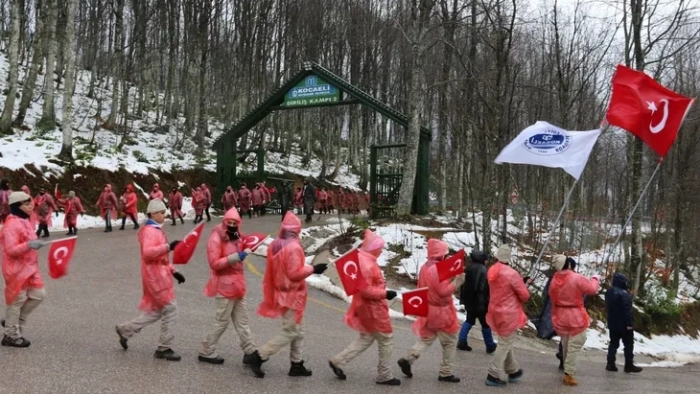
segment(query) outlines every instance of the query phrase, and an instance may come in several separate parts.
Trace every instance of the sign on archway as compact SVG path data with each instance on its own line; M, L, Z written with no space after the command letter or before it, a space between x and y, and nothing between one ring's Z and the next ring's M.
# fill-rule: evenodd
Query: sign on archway
M305 77L301 82L287 92L283 105L286 107L298 107L317 106L320 104L326 104L340 101L340 90L333 85L327 82L315 74L312 74Z

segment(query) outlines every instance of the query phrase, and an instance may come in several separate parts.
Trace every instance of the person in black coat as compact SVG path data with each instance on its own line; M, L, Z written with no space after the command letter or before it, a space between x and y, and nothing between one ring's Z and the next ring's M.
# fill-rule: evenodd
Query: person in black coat
M289 210L291 202L293 198L292 193L292 189L289 181L284 181L280 190L278 196L280 203L281 208L282 220L284 220L284 217L287 211Z
M619 371L615 364L617 351L622 340L624 347L625 366L623 370L627 373L637 373L642 371L642 368L635 366L633 362L634 336L634 330L633 307L631 294L627 290L628 279L623 273L615 273L612 282L612 287L608 289L605 295L605 300L610 341L607 358L607 363L606 370L614 372Z
M303 199L303 205L304 213L306 216L305 222L308 223L312 221L312 216L314 213L313 208L316 201L316 190L314 186L310 184L309 179L305 179L303 185L303 189L302 193Z
M457 348L461 350L471 351L472 349L468 344L468 334L478 318L482 330L482 334L486 348L487 353L493 353L497 346L494 342L492 332L486 321L486 314L488 310L489 298L489 289L487 279L487 270L485 264L488 258L485 252L478 250L473 250L470 254L471 264L469 264L465 270L465 281L460 290L460 303L464 306L467 313L467 317L460 330Z

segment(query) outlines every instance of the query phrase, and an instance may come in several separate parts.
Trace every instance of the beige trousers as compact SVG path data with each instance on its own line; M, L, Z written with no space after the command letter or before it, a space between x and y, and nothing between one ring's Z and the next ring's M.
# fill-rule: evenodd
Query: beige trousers
M344 350L330 360L337 368L342 368L348 363L370 347L376 341L378 345L379 358L378 369L377 382L381 382L393 379L393 375L390 366L393 347L393 333L384 333L374 332L367 334L363 333Z
M275 336L269 341L259 348L259 354L262 360L266 360L272 355L276 354L285 346L290 345L290 361L297 362L303 361L304 328L302 324L296 324L294 318L296 311L290 309L285 314L283 318L283 327L282 332Z
M120 334L127 339L140 332L143 328L160 320L161 320L161 331L159 341L158 350L163 351L171 348L174 335L172 331L177 317L177 308L176 302L174 299L160 310L148 312L144 312L137 318L129 322L117 326Z
M576 370L576 364L577 358L581 351L587 339L587 332L585 331L575 336L561 335L562 348L564 363L564 372L568 375L575 376Z
M240 345L245 354L251 354L256 350L256 346L253 341L249 326L249 315L245 298L237 299L231 299L218 295L215 298L217 308L214 323L212 329L203 342L199 354L204 357L213 358L219 357L216 351L216 346L222 335L226 330L231 320L239 337Z
M488 370L490 376L500 378L501 370L505 370L506 374L516 373L519 369L519 365L515 359L514 354L514 343L517 336L517 331L506 337L497 336L498 344L496 351L494 353L492 361Z
M406 359L411 365L419 358L423 351L429 347L438 339L442 347L443 355L439 373L440 378L441 377L453 376L453 365L457 340L457 333L451 334L442 331L438 331L434 336L426 338L422 338L410 349L406 358Z
M14 339L22 337L22 332L24 329L28 315L41 303L46 296L46 292L44 288L38 289L31 288L21 291L13 303L6 306L5 327L4 332L6 336Z

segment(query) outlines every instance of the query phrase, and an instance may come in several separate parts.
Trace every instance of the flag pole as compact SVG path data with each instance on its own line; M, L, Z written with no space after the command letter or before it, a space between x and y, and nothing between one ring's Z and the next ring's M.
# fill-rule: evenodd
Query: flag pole
M638 199L621 230L618 235L610 251L603 262L603 266L606 267L609 259L614 252L626 230L638 207L657 173L663 161L663 158L660 158L655 169L641 193Z
M538 267L541 259L543 255L546 250L553 233L558 225L565 210L570 200L574 190L578 182L578 179L576 179L569 190L564 202L561 208L555 221L551 227L549 234L535 263L532 265L529 276L533 276L532 275L537 266Z
M47 243L45 244L50 244L56 242L68 240L72 239L76 239L79 237L77 236L72 236L70 237L66 237L52 240L48 241L43 241Z

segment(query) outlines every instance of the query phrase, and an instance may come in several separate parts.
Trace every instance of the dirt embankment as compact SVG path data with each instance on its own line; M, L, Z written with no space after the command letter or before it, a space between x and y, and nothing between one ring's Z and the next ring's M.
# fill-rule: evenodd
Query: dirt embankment
M103 189L104 184L112 184L118 196L126 185L135 182L147 192L151 190L153 184L158 183L167 196L174 187L178 187L178 181L186 184L179 190L186 196L190 195L189 187L195 187L204 183L210 185L214 183L216 174L202 169L177 170L171 173L167 173L153 170L147 175L129 172L121 168L114 172L93 167L86 167L66 166L61 177L51 175L47 178L48 171L43 171L30 164L23 169L12 171L5 168L0 168L0 179L8 179L12 190L18 190L23 185L27 185L34 196L42 186L52 194L56 183L60 192L65 195L72 189L80 197L88 214L97 215L98 211L94 205ZM145 211L147 203L146 198L138 198L139 211Z

